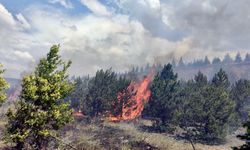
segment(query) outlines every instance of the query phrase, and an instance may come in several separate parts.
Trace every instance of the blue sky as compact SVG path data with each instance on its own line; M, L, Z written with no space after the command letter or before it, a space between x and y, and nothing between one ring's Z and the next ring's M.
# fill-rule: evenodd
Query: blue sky
M185 61L189 61L207 56L211 59L215 56L223 57L228 52L233 58L238 51L244 54L248 52L250 47L250 27L250 12L249 8L250 4L249 0L234 1L230 0L183 0L181 1L171 0L68 0L0 0L0 61L7 69L6 76L10 77L19 78L22 73L32 71L38 60L47 53L51 45L60 43L62 49L61 54L66 59L71 59L73 63L70 71L71 75L81 75L92 74L97 70L101 68L107 69L111 67L117 71L122 71L128 69L134 65L143 65L149 63L166 63L178 58L183 57Z

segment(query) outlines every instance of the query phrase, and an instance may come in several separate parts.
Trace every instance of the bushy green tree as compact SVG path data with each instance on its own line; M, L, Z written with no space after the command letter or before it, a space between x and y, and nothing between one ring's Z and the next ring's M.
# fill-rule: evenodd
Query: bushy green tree
M229 88L230 84L228 77L228 76L225 71L221 68L218 73L215 74L212 80L212 84L217 87L219 87L227 89Z
M245 144L241 145L243 146L237 147L232 148L235 150L249 150L250 148L250 121L248 120L247 122L243 124L243 127L247 128L246 133L243 135L239 135L236 137L240 138L240 139L245 141ZM249 117L250 119L250 115L249 113Z
M207 93L203 96L206 97L206 102L204 106L203 106L205 114L204 121L203 131L201 132L203 135L204 140L211 141L211 142L224 140L226 136L229 132L230 124L234 121L235 115L235 105L234 101L230 98L229 93L228 91L220 87L216 87L214 85L207 87Z
M22 90L20 96L20 100L17 104L15 110L9 110L7 114L8 122L7 127L6 125L5 140L8 142L12 142L16 143L16 149L21 149L28 145L32 147L32 149L39 150L46 149L49 143L56 135L56 131L72 120L72 112L69 108L69 104L64 102L64 98L71 92L73 88L73 84L68 81L66 72L72 62L64 62L59 55L59 46L54 44L51 48L46 58L41 59L34 73L25 76L22 80Z
M118 93L126 89L130 83L130 80L127 79L123 77L118 78L117 74L110 69L106 70L107 71L101 70L97 71L95 77L93 77L90 81L88 93L85 100L84 99L83 106L84 104L83 112L90 116L94 116L107 115L116 110L113 109L117 109L113 106L117 103L117 99ZM116 107L121 107L117 105L116 105Z
M71 108L72 108L78 111L82 109L83 108L83 104L82 104L83 102L86 98L86 94L87 96L88 92L90 77L88 76L86 77L78 77L74 80L75 84L75 87L71 94L66 98L66 101L70 101L71 105L70 104Z
M0 64L0 107L4 101L5 103L6 97L6 90L7 90L9 86L7 82L6 81L3 76L4 71L5 70L1 68L3 67L2 64Z
M192 146L194 146L193 143L194 142L202 137L202 126L206 113L203 109L204 106L206 102L206 98L204 94L208 85L208 81L206 76L200 72L199 71L197 75L195 75L194 79L190 80L186 83L182 83L182 86L180 92L178 93L178 97L180 101L179 105L181 105L180 109L178 111L174 112L178 119L178 126L184 129L185 133L184 135L187 140L191 142Z
M165 65L162 71L156 75L154 79L150 88L152 94L150 99L144 110L143 114L148 117L151 117L160 118L161 122L163 126L169 126L172 122L174 120L174 116L173 114L176 109L177 109L178 103L176 100L177 91L179 87L179 81L177 81L177 76L178 75L173 72L172 64L169 64Z
M111 112L112 116L121 117L122 117L123 113L123 108L129 107L133 107L131 106L135 105L135 100L130 98L136 94L136 93L135 89L132 87L130 86L129 88L129 85L131 81L128 79L124 77L119 77L116 84L116 91L118 91L118 92L115 99L113 100L110 112Z
M242 122L244 122L246 121L248 117L248 113L250 110L249 108L250 104L250 81L245 79L240 79L233 85L230 93L232 98L236 103L236 110L240 117Z
M228 76L224 70L220 69L218 73L215 74L212 80L211 85L208 86L207 91L207 95L205 95L206 99L206 105L204 106L205 110L203 110L207 113L207 117L205 118L206 122L204 129L205 138L208 140L224 140L226 135L229 133L230 125L232 125L236 118L235 106L235 102L231 99L230 95L229 90L230 83L228 79Z
M177 115L179 120L179 124L181 128L185 129L187 132L187 136L193 140L200 140L208 142L216 142L224 139L228 132L229 126L235 114L235 105L234 101L230 98L229 93L225 86L228 81L226 81L227 75L223 73L223 80L217 76L221 76L223 71L219 71L214 77L212 83L207 82L207 77L200 72L195 76L194 80L189 81L180 93L179 97L181 100L181 108Z

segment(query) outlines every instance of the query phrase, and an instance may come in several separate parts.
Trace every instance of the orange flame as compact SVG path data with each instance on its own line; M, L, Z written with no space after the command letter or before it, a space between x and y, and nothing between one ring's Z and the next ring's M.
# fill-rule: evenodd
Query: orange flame
M151 73L147 76L140 82L139 83L131 82L127 89L129 90L131 94L134 93L134 95L132 95L122 107L122 111L120 116L110 116L109 119L111 121L119 121L132 120L140 116L144 108L144 105L148 102L151 95L151 91L149 90L149 86L152 80L154 75L153 71L151 71ZM118 101L122 101L121 100L125 95L125 93L120 92L117 97Z

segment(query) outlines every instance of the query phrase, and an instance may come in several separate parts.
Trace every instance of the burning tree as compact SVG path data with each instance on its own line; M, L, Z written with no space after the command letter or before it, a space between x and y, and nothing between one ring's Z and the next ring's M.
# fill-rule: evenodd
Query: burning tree
M121 103L120 107L119 112L120 110L120 115L118 116L111 116L110 119L112 121L131 120L136 118L140 116L144 108L144 106L148 101L151 95L151 93L149 89L149 86L151 82L153 77L153 73L150 73L149 75L145 77L142 81L138 83L134 82L131 82L127 89L118 93L117 100L118 103ZM114 107L117 108L117 107L118 106Z
M91 117L107 116L111 113L117 115L119 108L120 105L122 104L123 100L118 102L117 99L117 93L121 91L125 91L129 84L130 84L130 80L122 76L118 77L117 74L110 69L106 70L107 71L101 70L97 71L95 77L92 78L89 83L88 92L85 99L83 101L83 113ZM114 105L118 106L115 109Z
M83 112L88 116L93 117L97 117L101 116L104 117L108 117L112 121L129 120L139 117L144 107L144 104L147 103L149 98L151 94L149 89L149 85L153 77L153 73L151 73L142 80L138 82L134 81L133 82L126 76L119 76L114 72L110 69L106 70L107 71L101 70L97 71L95 76L90 80L89 84L88 93L83 101Z

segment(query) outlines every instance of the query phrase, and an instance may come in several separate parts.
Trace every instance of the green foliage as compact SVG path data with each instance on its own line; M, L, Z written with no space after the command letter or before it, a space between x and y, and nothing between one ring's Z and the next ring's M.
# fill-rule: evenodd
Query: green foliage
M168 65L165 65L162 71L156 75L153 81L150 89L151 89L152 94L148 104L146 106L144 110L143 114L148 117L153 117L160 118L162 125L164 126L168 125L172 123L174 119L174 115L173 114L176 109L177 109L178 103L177 98L176 100L177 91L179 86L179 82L177 80L177 74L173 73L172 65L170 64L166 64Z
M134 94L135 96L136 92L133 88L129 88L129 85L131 82L132 81L124 77L119 77L116 84L116 89L118 93L117 92L116 97L113 101L112 104L111 109L110 111L113 116L122 116L124 106L125 107L132 107L135 103L135 101L129 101Z
M235 58L235 62L238 63L242 62L242 59L240 53L237 53L236 57Z
M221 86L222 88L226 88L227 89L230 85L230 81L229 83L228 77L225 71L221 68L218 73L215 74L212 80L212 84L216 86L216 87Z
M58 54L59 52L59 46L55 45L51 47L51 49L46 58L41 59L35 71L35 73L25 76L22 81L22 90L20 96L20 101L16 105L16 110L9 110L7 114L8 119L8 123L6 127L5 138L6 142L12 142L16 143L16 148L20 149L24 148L24 144L28 144L34 149L44 149L55 135L55 131L59 129L72 120L72 112L69 108L69 104L62 101L72 90L74 86L67 80L67 76L66 72L72 62L64 62Z
M83 108L83 104L82 104L85 99L86 99L86 95L88 94L89 85L90 77L88 76L86 77L78 77L74 80L75 84L75 87L71 94L66 98L66 101L70 101L71 105L71 109L72 108L76 110L81 110Z
M239 137L240 139L245 141L245 144L241 145L243 146L237 147L232 148L235 150L249 150L250 148L250 121L247 121L247 122L243 124L243 127L247 128L247 132L243 135L238 135L238 139ZM250 118L250 113L249 116Z
M180 127L187 131L187 136L193 140L200 140L212 143L213 142L224 140L224 139L228 132L229 126L233 119L235 115L235 105L234 101L230 98L229 93L225 86L228 81L224 80L221 81L219 77L223 71L218 72L213 79L212 83L208 83L206 76L200 72L195 76L195 80L189 81L186 86L182 88L179 97L181 101L182 106L177 115ZM227 79L227 75L223 73L223 79Z
M117 74L110 69L105 71L101 70L97 71L95 77L94 77L90 80L88 93L83 103L83 112L88 115L91 116L107 115L108 114L113 113L117 114L119 109L117 110L118 106L120 109L124 103L125 102L120 102L118 103L117 97L119 92L121 92L127 89L128 85L130 84L130 80L129 80L124 77L117 78Z
M2 103L4 103L6 99L6 91L9 87L8 83L6 81L3 77L4 70L1 68L3 67L0 63L0 105L1 107Z
M248 113L250 110L249 108L250 104L250 80L240 79L233 85L230 93L232 98L236 103L236 110L241 119L242 122L246 122L246 121L248 117Z

